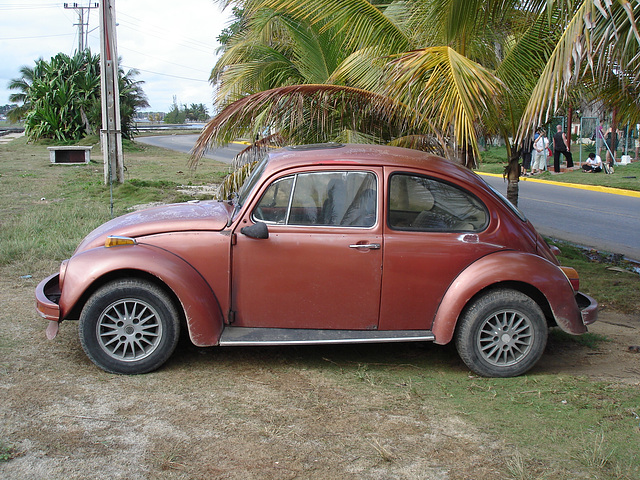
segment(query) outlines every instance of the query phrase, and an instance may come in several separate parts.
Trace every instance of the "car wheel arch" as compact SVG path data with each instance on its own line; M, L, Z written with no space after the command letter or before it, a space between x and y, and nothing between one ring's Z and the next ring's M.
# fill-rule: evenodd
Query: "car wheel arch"
M184 313L182 305L178 297L172 289L158 277L144 270L132 269L126 269L112 270L97 278L90 284L87 287L78 299L69 313L65 315L65 319L70 319L77 320L86 303L95 292L108 283L122 279L136 279L145 280L152 283L163 290L168 295L169 295L177 307L182 317L184 317Z
M464 314L467 309L479 298L487 294L493 290L506 289L516 291L530 297L541 309L544 314L549 326L555 326L556 323L548 301L542 292L531 285L523 282L513 281L503 281L487 285L476 292L466 299L460 308L452 310L446 309L446 314L439 309L436 315L433 325L432 330L436 338L435 343L440 344L445 344L451 342L459 324L459 320ZM449 321L453 317L453 322Z
M123 251L118 257L118 261L110 264L110 268L102 270L93 263L92 255L82 255L82 259L75 257L76 263L79 259L83 264L74 266L74 270L84 272L81 277L65 279L63 293L73 291L75 295L61 299L60 305L65 309L61 319L77 319L89 298L103 285L116 279L136 277L150 281L164 290L175 300L180 313L184 318L187 330L192 343L197 346L211 346L217 344L223 328L224 319L219 301L215 293L199 272L186 262L178 257L164 257L149 249L126 253ZM146 264L150 268L142 269L129 267L146 254L148 256ZM182 262L181 268L176 268L176 261Z
M472 264L459 274L446 291L435 314L432 326L436 344L448 344L452 339L459 319L465 308L473 302L476 298L489 290L497 288L510 288L525 294L532 298L542 310L550 326L557 325L569 333L578 333L583 326L579 318L579 310L575 309L575 318L571 318L571 308L565 308L559 300L562 295L569 295L572 291L568 281L562 278L563 274L554 264L534 255L511 251L499 252L486 256ZM534 279L526 274L534 270L537 266L545 270L547 277ZM562 292L553 291L557 290L558 282L564 287ZM508 273L496 273L497 262L501 263L497 271ZM527 277L529 281L518 280ZM512 272L508 267L514 267Z

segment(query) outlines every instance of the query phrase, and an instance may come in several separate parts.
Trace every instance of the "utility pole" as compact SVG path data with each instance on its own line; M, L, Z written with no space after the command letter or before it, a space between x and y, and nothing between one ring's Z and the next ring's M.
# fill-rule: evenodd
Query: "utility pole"
M83 52L88 45L88 37L89 29L88 31L90 11L93 7L93 9L99 8L99 4L96 2L87 6L81 6L77 3L64 3L64 9L74 9L78 14L78 24L73 24L78 26L78 52ZM84 13L85 9L87 12L86 19Z
M112 187L114 182L124 183L124 171L122 145L118 76L118 63L115 14L114 0L101 0L100 5L100 38L101 52L100 56L101 74L101 89L102 119L101 142L104 159L104 173L105 183ZM111 210L113 214L113 198L111 204Z

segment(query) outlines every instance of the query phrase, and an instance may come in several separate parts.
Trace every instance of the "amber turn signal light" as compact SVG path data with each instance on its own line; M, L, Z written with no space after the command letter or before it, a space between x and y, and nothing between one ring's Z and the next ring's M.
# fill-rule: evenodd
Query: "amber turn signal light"
M574 268L568 267L560 267L563 272L571 284L574 291L578 291L579 289L579 276L577 272Z
M110 247L126 245L134 245L137 243L135 239L129 237L117 236L108 236L105 242L105 247L109 248Z

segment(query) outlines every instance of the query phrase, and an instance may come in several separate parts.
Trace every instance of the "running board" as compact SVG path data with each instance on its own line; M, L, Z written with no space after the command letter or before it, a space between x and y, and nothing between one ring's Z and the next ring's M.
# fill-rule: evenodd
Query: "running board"
M421 341L432 341L436 338L430 330L390 331L364 330L337 330L303 329L256 328L242 327L227 327L223 331L219 342L219 346L267 346L290 345L339 344L404 342Z

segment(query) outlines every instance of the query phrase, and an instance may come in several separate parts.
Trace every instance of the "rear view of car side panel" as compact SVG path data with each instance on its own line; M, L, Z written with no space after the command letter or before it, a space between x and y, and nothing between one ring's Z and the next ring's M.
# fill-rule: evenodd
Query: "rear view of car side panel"
M558 326L569 333L578 334L586 332L587 328L583 322L580 309L575 300L575 294L568 280L557 266L536 255L510 251L493 253L482 258L463 271L450 286L439 307L434 320L433 332L436 337L435 343L446 344L452 339L458 317L468 302L480 291L505 283L528 285L540 292L546 300Z

